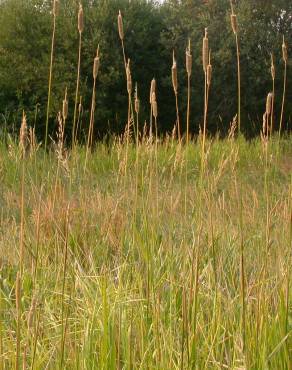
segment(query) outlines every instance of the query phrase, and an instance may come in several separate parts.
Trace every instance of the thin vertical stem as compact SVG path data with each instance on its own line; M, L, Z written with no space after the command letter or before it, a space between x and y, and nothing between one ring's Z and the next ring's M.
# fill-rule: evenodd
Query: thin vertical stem
M52 80L53 72L53 68L54 48L55 42L56 22L56 16L54 13L53 20L53 28L51 44L50 66L49 75L48 98L47 101L46 124L45 135L45 152L47 148L48 132L48 126L50 109L51 95Z
M76 136L75 138L76 132L76 123L77 109L79 92L80 78L80 72L81 58L82 38L82 32L79 32L79 41L78 60L77 77L76 86L75 97L74 114L73 118L72 135L72 144L74 147Z
M240 68L240 53L239 44L238 35L236 32L235 37L236 41L237 59L237 68L238 86L238 130L240 134L241 132L241 87Z
M279 128L279 137L281 136L283 120L284 112L285 99L286 91L287 72L287 62L285 61L284 75L283 90L282 104L281 109L280 125Z

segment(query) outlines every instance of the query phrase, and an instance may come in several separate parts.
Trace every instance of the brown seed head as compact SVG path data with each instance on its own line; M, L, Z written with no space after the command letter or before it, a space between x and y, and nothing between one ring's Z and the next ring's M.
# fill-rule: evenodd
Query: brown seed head
M82 4L80 2L79 6L78 17L78 29L79 33L82 33L84 28L84 16Z
M209 62L207 68L207 84L209 87L211 83L212 73L211 57L211 53L210 51L209 58Z
M130 59L128 59L127 67L126 68L127 84L127 90L129 95L131 95L132 91L132 80L130 68Z
M237 18L236 14L232 13L230 17L231 21L231 26L234 34L237 34L238 30L238 27Z
M53 3L53 16L56 17L59 13L59 0L54 0Z
M190 41L189 39L189 44L187 48L186 49L186 69L188 77L192 76L191 75L192 69L192 57L191 52Z
M121 12L119 9L118 20L118 30L120 39L123 40L124 38L123 22Z
M62 112L63 120L66 120L68 116L68 107L67 92L67 87L65 91L65 96L63 102L63 107Z
M287 63L288 59L288 57L287 44L286 46L284 35L283 37L282 52L282 56L285 63Z
M21 154L24 155L26 151L28 142L28 133L26 116L24 112L23 110L23 112L21 126L20 128L19 143L21 151Z
M93 78L96 79L97 77L100 65L99 50L99 46L97 50L96 57L94 58L93 71Z
M156 100L156 93L154 90L152 93L151 100L152 105Z
M78 108L79 116L81 114L82 110L82 96L80 96L80 99Z
M208 36L208 32L206 27L205 30L205 35L203 39L202 55L203 69L205 73L207 72L207 68L209 59L209 53Z
M271 114L272 106L273 97L273 93L270 92L267 96L266 103L266 114L269 116Z
M271 53L271 72L272 80L275 80L275 68L274 63L273 56Z
M138 96L138 90L137 85L136 83L135 92L135 101L134 103L135 111L138 115L139 114L140 108L140 102Z
M155 94L156 90L156 80L153 78L151 82L150 93L150 100L149 98L150 104L152 104L152 96L154 92Z
M178 88L177 70L177 65L174 54L174 50L173 53L173 57L172 74L172 82L174 93L177 94Z

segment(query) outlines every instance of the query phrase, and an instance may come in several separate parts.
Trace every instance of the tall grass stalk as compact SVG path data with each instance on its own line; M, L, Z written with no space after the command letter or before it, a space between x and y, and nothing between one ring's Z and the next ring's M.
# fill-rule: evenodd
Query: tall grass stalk
M191 91L191 83L192 63L191 44L190 39L189 38L188 48L187 46L186 53L186 62L187 82L187 115L186 134L186 143L188 146L189 140L189 135L190 115L190 111Z
M176 125L177 129L178 137L179 142L181 142L181 134L180 119L179 114L178 95L178 84L177 69L177 65L174 52L173 50L173 62L171 70L172 74L172 84L175 96L176 112Z
M274 61L273 54L271 54L271 69L272 87L272 103L271 114L271 118L270 135L274 134L273 133L274 125L274 111L275 93L275 74L276 76Z
M96 93L96 82L99 70L100 65L99 48L98 46L97 50L96 55L94 59L93 66L93 80L92 99L91 106L90 121L88 135L87 139L86 154L84 169L85 171L86 169L89 151L92 146L93 140L94 123L95 115L95 111L96 97L95 99Z
M235 36L236 47L237 61L237 77L238 97L238 129L239 135L241 132L241 83L240 62L240 50L239 43L238 30L238 26L237 17L234 11L232 0L230 0L231 8L231 24L232 30Z
M288 58L287 45L286 45L284 36L283 35L282 52L282 58L284 62L284 67L283 94L282 99L281 112L279 128L279 138L281 135L283 122L284 110L285 101L286 93L287 75L287 68Z
M75 145L76 137L76 125L77 113L77 109L79 98L80 75L81 60L82 42L82 35L84 28L84 14L82 5L80 2L79 6L78 17L78 24L79 40L78 55L77 76L75 95L74 115L73 115L72 136L72 143L73 147Z
M48 132L48 127L50 110L51 98L52 79L53 73L53 67L54 51L55 43L56 23L56 18L58 13L59 5L59 0L53 0L53 7L52 11L53 17L53 26L51 43L50 64L49 73L48 94L47 103L46 118L45 139L45 152L47 148Z
M202 53L203 67L205 79L204 92L204 113L203 132L202 143L201 164L201 172L205 171L204 170L205 160L205 148L206 136L207 124L208 102L208 93L211 80L211 70L212 70L210 62L209 44L207 27L205 30L205 35L203 39L203 48ZM210 79L209 84L208 82L208 78Z

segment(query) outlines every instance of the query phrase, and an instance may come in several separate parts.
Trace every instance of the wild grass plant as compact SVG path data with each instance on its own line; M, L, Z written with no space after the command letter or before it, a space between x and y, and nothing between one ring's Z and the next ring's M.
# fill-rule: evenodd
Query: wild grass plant
M11 143L9 153L1 146L2 202L0 247L2 256L1 281L1 368L12 368L25 360L29 368L89 368L93 369L140 368L172 369L177 368L217 368L288 369L291 358L291 292L288 288L291 271L291 178L289 173L292 155L290 139L281 139L281 155L274 161L279 142L273 139L269 144L269 156L265 155L261 141L207 141L207 156L202 188L200 182L200 144L191 143L181 153L181 146L165 143L158 145L158 181L151 181L151 154L149 144L139 145L139 173L137 185L131 174L136 172L136 145L129 146L127 188L120 187L119 158L124 157L126 148L115 141L109 153L106 143L100 143L94 152L89 154L87 172L83 171L86 150L78 147L73 160L69 154L64 165L52 152L45 159L41 149L36 153L37 161L29 157L25 158L23 240L24 247L21 286L16 287L19 256L19 232L21 217L19 186L21 182L22 162L17 144ZM184 218L184 190L181 185L186 156L188 160L187 214ZM242 330L242 282L244 286L245 327L244 336ZM15 356L17 343L15 336L19 329L19 359ZM43 183L36 174L42 174L45 167L47 177ZM244 253L244 275L240 274L242 253ZM57 187L54 177L59 166ZM17 301L21 290L21 307ZM243 190L239 200L239 184ZM155 209L158 195L158 213Z
M128 114L124 136L93 144L96 81L100 65L99 48L93 63L93 88L88 136L85 148L75 139L80 77L81 39L83 28L83 11L80 6L78 15L79 55L71 149L66 142L65 131L69 106L66 89L62 109L58 116L57 140L47 148L47 133L44 147L37 143L24 113L18 140L9 136L0 143L1 212L0 217L0 369L289 369L292 365L291 249L292 245L292 160L291 137L272 136L275 74L272 67L273 92L268 93L260 138L248 141L242 136L235 137L236 126L240 126L240 81L238 93L238 113L226 139L209 138L207 130L208 101L212 77L211 56L207 28L203 39L202 60L204 76L204 114L199 137L189 140L190 92L192 58L190 44L186 51L188 98L186 140L182 137L178 105L177 67L174 55L171 76L176 102L176 118L173 133L163 138L158 135L158 104L156 80L152 79L150 91L150 119L142 133L139 128L140 103L137 85L133 85L130 59L126 59L122 15L118 14L118 33L121 41L128 99ZM237 22L232 9L231 24L237 37ZM283 58L287 69L287 46L283 44ZM281 118L282 122L285 97L284 88ZM132 106L133 86L135 86L134 105Z

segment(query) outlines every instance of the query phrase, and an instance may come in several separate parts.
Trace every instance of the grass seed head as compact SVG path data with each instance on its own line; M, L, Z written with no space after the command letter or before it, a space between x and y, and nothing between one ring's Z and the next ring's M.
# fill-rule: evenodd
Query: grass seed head
M96 79L97 77L100 65L99 50L99 46L97 49L96 57L94 58L93 71L93 78Z
M286 45L284 36L283 35L282 51L282 56L285 63L287 63L288 60L288 56L287 45Z
M124 38L123 22L122 17L121 11L119 9L118 20L118 30L120 39L123 40Z
M209 60L209 51L208 36L208 32L206 27L205 30L205 35L203 39L202 55L203 69L205 73L207 73L207 69Z
M78 17L78 29L79 33L82 33L84 28L84 16L82 4L80 2L79 6Z
M212 72L211 57L211 51L209 54L209 62L207 68L207 85L210 86L212 77Z
M63 120L66 120L68 116L68 106L67 91L67 87L65 91L65 96L63 102L63 107L62 112Z
M178 88L177 70L177 64L175 59L174 50L173 53L173 57L172 74L172 81L173 89L175 93L176 94L177 94Z
M130 66L130 59L128 59L128 61L126 69L127 85L127 90L129 95L131 95L132 91L132 80Z
M28 140L28 132L26 116L23 110L22 120L20 130L19 139L19 143L22 155L26 155L25 154L27 148Z
M273 97L273 93L270 92L267 96L266 103L266 114L269 116L271 114L272 106Z
M271 54L271 74L272 80L275 80L275 67L273 58L273 54Z
M234 34L237 34L238 30L238 27L237 18L236 14L232 13L230 17L231 21L231 26Z
M53 3L53 16L56 17L59 13L59 0L54 0Z
M152 104L152 96L154 92L155 94L156 90L156 80L153 78L151 82L150 93L150 100L149 98L150 104Z
M136 83L135 92L135 100L134 105L135 111L138 115L139 114L140 108L140 101L138 97L138 90L137 85Z
M212 71L212 65L210 64L208 64L207 71L207 85L209 86L211 85Z
M186 47L186 69L188 77L192 76L191 75L192 69L192 57L191 52L190 39L189 42L187 49Z

